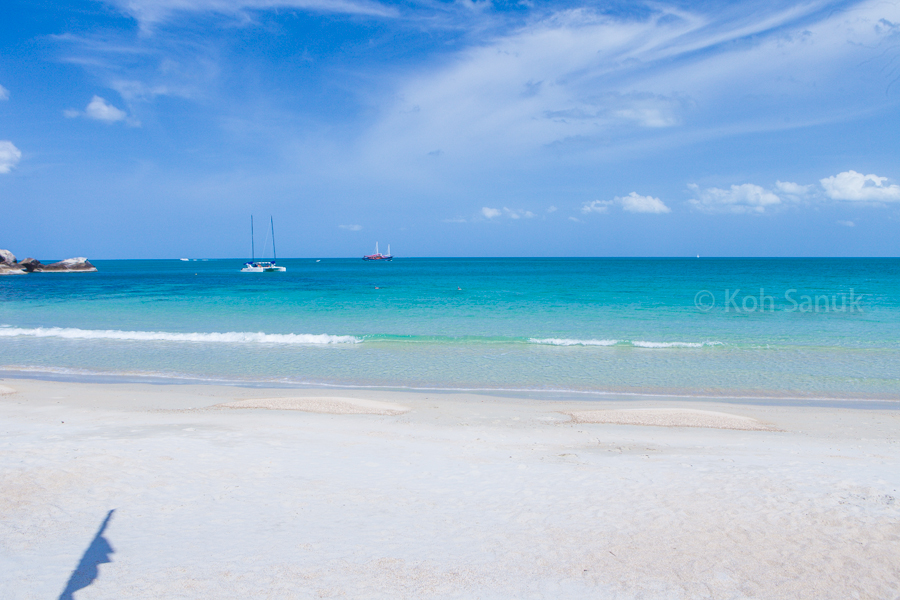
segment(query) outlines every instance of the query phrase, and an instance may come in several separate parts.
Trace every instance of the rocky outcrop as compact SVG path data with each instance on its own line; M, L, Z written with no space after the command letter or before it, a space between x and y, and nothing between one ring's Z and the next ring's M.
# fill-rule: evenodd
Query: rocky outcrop
M0 249L0 275L48 272L97 272L96 267L89 262L86 257L77 257L68 259L47 265L45 265L36 259L32 258L27 258L20 262L17 262L16 258L12 253L7 250Z
M43 265L34 271L43 272L93 272L97 271L96 267L89 262L86 257L75 257L47 265Z
M36 259L29 257L19 262L18 266L22 268L28 272L32 272L36 270L41 270L44 266L41 262Z
M16 258L9 250L0 249L0 275L24 274L27 272L17 264Z

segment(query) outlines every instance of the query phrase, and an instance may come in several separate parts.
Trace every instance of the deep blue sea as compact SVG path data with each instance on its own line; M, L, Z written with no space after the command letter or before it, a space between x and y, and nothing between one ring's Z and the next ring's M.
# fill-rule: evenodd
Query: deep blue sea
M0 276L0 370L78 376L106 375L257 383L562 392L658 394L735 397L900 399L900 259L396 259L391 262L367 262L357 259L280 259L287 273L241 274L241 260L160 260L94 261L99 273Z

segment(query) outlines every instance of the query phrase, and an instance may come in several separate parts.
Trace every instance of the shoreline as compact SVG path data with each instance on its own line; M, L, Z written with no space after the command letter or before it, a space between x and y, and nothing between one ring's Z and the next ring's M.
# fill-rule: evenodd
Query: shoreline
M158 374L85 372L75 373L66 368L36 368L12 369L0 367L0 378L79 383L113 384L188 385L203 385L260 389L337 390L381 391L403 393L462 394L539 399L547 401L570 401L639 400L718 402L733 404L838 407L842 406L863 409L900 409L900 398L870 397L843 397L816 395L804 395L706 394L674 393L639 391L503 388L464 388L369 385L344 383L302 382L263 380L220 379Z

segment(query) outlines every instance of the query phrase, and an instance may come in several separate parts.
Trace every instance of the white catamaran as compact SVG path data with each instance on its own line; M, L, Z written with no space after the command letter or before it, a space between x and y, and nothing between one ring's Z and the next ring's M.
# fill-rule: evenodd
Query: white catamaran
M256 261L255 256L254 235L253 218L251 214L251 261L246 262L240 272L256 273L269 272L286 272L286 267L276 265L276 256L274 234L274 224L273 219L270 215L270 221L273 250L273 261Z

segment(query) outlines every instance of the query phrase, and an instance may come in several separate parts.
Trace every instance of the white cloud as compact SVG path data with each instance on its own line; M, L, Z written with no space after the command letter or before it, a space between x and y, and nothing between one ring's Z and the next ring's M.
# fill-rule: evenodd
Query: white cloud
M86 107L84 111L80 111L72 109L63 110L65 117L70 118L84 117L90 119L111 123L123 121L132 126L140 126L139 122L129 117L127 113L111 104L100 96L94 95Z
M362 226L360 225L355 224L351 225L340 225L337 227L350 231L358 231L362 230Z
M482 215L487 218L490 219L498 217L502 214L500 210L492 208L487 207L483 207L481 211Z
M843 220L836 221L837 224L848 227L855 227L855 223L852 221L844 220Z
M554 205L552 205L546 209L547 214L548 213L552 213L558 210L558 208Z
M8 100L9 96L9 91L1 85L0 86L0 100Z
M776 181L776 188L781 192L788 195L799 196L806 196L812 189L814 185L802 185L791 182L784 182L780 181Z
M121 121L125 120L127 114L123 111L110 104L102 97L95 95L87 106L84 113L87 118L109 122Z
M577 218L573 216L569 216L568 219L574 222L583 222Z
M581 213L588 214L593 212L598 213L606 213L613 201L607 201L596 200L589 202L585 202L581 208Z
M697 195L694 199L689 200L690 204L700 211L710 213L747 213L762 214L769 208L774 208L782 203L781 198L772 192L754 184L733 185L728 189L710 188L702 190L695 184L689 184L689 188Z
M852 170L819 180L827 196L834 200L873 202L893 202L900 201L900 185L885 185L887 178L872 174L864 175Z
M671 212L671 209L667 206L658 198L650 196L642 196L632 191L628 196L622 197L616 197L615 201L621 205L623 210L636 213L646 213L661 214Z
M5 140L0 140L0 173L5 174L10 172L13 167L21 160L21 152L11 141Z

